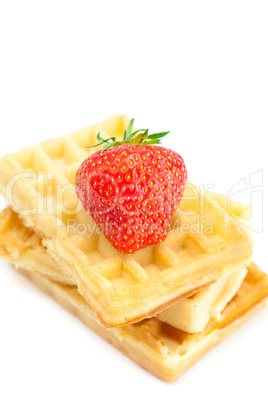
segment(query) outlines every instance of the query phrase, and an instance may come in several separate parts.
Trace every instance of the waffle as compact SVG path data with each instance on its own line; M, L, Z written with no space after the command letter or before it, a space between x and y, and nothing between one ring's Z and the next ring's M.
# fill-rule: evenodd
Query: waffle
M186 298L178 302L167 308L157 315L159 320L171 325L176 328L184 331L188 333L195 333L202 332L210 320L210 318L220 322L222 312L230 300L234 297L247 274L247 268L244 268L237 271L228 277L225 277L201 291L188 298Z
M248 274L236 296L228 305L223 312L221 321L217 323L212 319L203 332L198 334L188 334L160 321L156 318L147 319L135 324L109 329L102 326L97 318L93 309L77 291L74 287L67 286L54 282L39 274L24 270L20 271L25 274L40 288L52 296L66 309L78 317L90 328L142 367L161 379L168 382L176 380L181 374L195 363L211 349L218 344L248 319L253 314L266 304L266 298L268 294L268 283L267 276L263 273L252 263L249 268Z
M252 237L254 226L251 213L251 207L249 204L245 204L231 199L227 196L222 194L218 194L208 190L207 195L217 202L220 206L223 209L232 217L239 222L247 233L250 238Z
M209 350L240 325L251 315L265 304L265 299L268 294L268 277L253 264L249 266L247 276L234 298L223 311L220 317L213 317L203 331L198 334L190 334L180 330L162 321L161 316L144 320L136 324L132 324L122 327L107 329L100 324L93 309L77 291L76 287L72 285L68 277L62 273L60 268L51 257L47 256L46 250L40 245L41 238L31 230L23 226L17 214L8 208L0 213L0 255L8 260L42 289L53 296L62 306L79 317L83 322L144 368L165 381L174 381L179 375L193 364ZM195 294L189 301L200 305L205 300L203 293L208 293L208 287L202 292ZM188 298L176 304L184 303Z
M167 323L181 330L191 333L195 333L203 331L211 318L220 322L222 311L226 305L235 295L247 273L247 269L244 268L237 271L230 276L224 277L191 297L182 300L176 303L164 310L158 316L159 320ZM52 280L68 285L73 285L68 276L64 274L54 259L47 254L46 250L41 244L41 238L29 228L24 227L18 215L9 208L0 213L0 255L14 265L34 273L37 272L47 277Z
M115 250L99 231L90 216L86 214L74 191L75 174L82 161L93 151L84 147L94 144L97 132L101 131L103 137L116 136L120 138L129 121L128 117L116 115L101 123L57 139L49 141L4 157L0 161L0 191L4 194L13 210L20 214L26 226L34 229L42 238L42 243L72 283L76 284L79 292L94 308L100 321L106 326L110 327L129 324L153 316L176 302L190 296L215 282L223 277L249 265L252 257L252 245L246 233L235 220L229 217L211 197L207 197L197 192L193 186L188 186L180 205L175 214L169 234L163 243L139 251L131 255L124 255Z
M66 285L73 285L69 276L62 272L62 271L56 262L46 251L42 245L42 241L39 235L35 233L32 229L26 228L22 223L17 214L13 212L10 208L7 208L0 213L0 256L7 260L15 266L19 266L26 270L32 271L33 273L37 272L42 275L46 276L50 279Z

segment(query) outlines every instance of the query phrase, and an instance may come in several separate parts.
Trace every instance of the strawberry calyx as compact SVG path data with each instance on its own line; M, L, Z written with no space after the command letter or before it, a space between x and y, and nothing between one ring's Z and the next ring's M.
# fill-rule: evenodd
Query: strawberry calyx
M148 129L140 129L132 132L133 125L134 123L134 119L131 119L127 128L124 132L124 136L123 141L117 141L115 137L111 137L107 139L102 138L99 131L97 138L99 142L92 146L86 147L91 148L103 145L102 152L110 148L118 147L118 146L126 144L139 145L143 146L147 145L160 144L163 137L164 137L170 132L164 132L149 134Z

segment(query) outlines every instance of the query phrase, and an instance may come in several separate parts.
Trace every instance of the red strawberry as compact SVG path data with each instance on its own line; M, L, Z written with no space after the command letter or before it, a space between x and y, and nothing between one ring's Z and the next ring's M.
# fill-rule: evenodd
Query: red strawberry
M99 144L106 143L103 150L90 155L81 165L76 176L76 192L84 207L90 214L106 237L117 250L126 253L132 253L144 247L162 242L166 237L175 211L183 194L187 173L184 162L180 155L171 150L153 145L160 143L160 139L169 133L161 133L148 135L148 130L139 130L132 134L133 119L132 118L124 137L124 141L120 142L113 138L109 140L103 140L98 133Z

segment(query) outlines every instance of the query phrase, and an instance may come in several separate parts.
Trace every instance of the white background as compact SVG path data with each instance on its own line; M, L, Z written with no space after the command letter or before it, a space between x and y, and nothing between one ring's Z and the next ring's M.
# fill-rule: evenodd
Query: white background
M1 139L0 156L48 138L54 138L103 119L114 113L125 113L135 118L137 127L149 127L151 132L170 129L171 133L164 143L177 151L184 157L191 181L195 183L213 184L216 191L227 193L234 184L258 170L264 170L263 182L267 184L268 82L268 6L266 1L134 1L2 1L0 3L0 131ZM267 324L268 312L265 308L204 358L172 385L163 383L141 369L99 338L45 295L1 261L0 278L1 285L0 300L1 317L0 330L0 400L6 402L13 401L138 400L236 401L267 400ZM255 261L267 272L267 243L268 225L266 207L262 218L261 198L258 193L254 203L259 233L255 235ZM235 196L237 200L250 202L250 191L242 191ZM267 188L258 186L264 193L264 204L267 203ZM255 184L261 185L259 175ZM6 205L1 198L1 207Z

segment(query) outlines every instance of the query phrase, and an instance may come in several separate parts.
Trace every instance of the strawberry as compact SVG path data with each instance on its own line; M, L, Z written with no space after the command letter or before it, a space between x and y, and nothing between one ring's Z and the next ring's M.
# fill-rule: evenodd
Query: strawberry
M106 237L116 249L124 253L132 253L144 247L162 242L166 237L175 211L183 194L187 177L187 173L184 162L180 155L173 151L156 145L168 132L149 135L147 130L139 130L132 133L133 119L131 119L123 141L118 141L114 138L102 140L99 132L97 137L100 142L96 145L104 144L103 150L92 153L81 165L76 176L76 192L86 211L90 214Z

